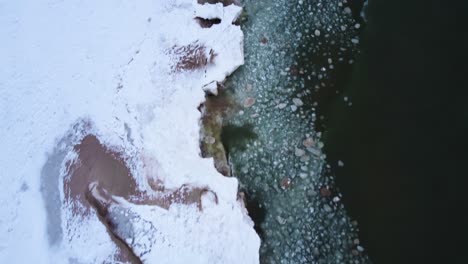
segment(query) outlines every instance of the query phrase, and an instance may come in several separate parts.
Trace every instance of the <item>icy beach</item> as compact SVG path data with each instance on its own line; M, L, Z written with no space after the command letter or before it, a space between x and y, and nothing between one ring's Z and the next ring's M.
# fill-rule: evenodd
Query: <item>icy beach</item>
M235 22L242 10L238 5L202 4L190 0L144 1L3 1L0 5L0 33L2 37L0 79L0 117L3 123L0 129L1 163L0 184L5 187L0 195L0 263L17 263L189 263L258 263L260 242L238 192L238 180L220 174L215 168L212 160L200 157L200 105L205 99L205 92L216 94L217 85L243 63L243 33Z

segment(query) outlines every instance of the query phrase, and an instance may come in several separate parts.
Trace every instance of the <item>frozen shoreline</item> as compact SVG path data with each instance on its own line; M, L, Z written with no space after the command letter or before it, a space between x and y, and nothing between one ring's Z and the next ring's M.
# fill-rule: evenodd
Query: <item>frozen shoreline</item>
M18 263L43 263L77 261L83 263L103 262L115 255L116 248L95 214L81 219L73 215L64 200L63 186L64 161L76 158L70 149L88 134L95 134L103 144L126 154L139 188L149 190L146 179L151 176L163 183L166 188L173 189L186 184L197 187L207 187L217 195L218 204L203 200L203 212L190 205L174 204L167 210L154 206L134 205L117 197L122 207L157 227L159 239L151 240L138 232L145 232L145 226L134 222L132 229L142 240L131 249L138 254L144 253L144 263L187 263L209 263L215 261L226 263L257 263L260 241L242 204L237 197L237 179L222 176L214 167L213 160L200 158L199 138L201 113L196 109L205 99L204 85L221 81L243 63L243 34L239 27L232 24L242 9L236 6L201 5L189 0L135 2L131 1L114 2L109 0L59 3L51 1L37 1L30 3L11 2L2 7L0 33L9 37L0 53L5 66L0 71L0 99L2 106L0 116L5 124L0 130L2 151L0 155L1 164L5 164L0 183L8 187L0 196L1 211L0 234L0 262L14 260ZM186 46L197 41L215 53L212 63L198 69L177 72L173 67L180 58L172 56L170 50L177 46ZM58 233L55 240L48 240L47 227L50 216L47 210L60 208ZM219 18L221 22L205 29L195 21L194 17ZM90 126L73 131L71 138L64 139L80 120L88 120ZM211 93L214 86L207 86ZM47 207L51 203L59 206Z

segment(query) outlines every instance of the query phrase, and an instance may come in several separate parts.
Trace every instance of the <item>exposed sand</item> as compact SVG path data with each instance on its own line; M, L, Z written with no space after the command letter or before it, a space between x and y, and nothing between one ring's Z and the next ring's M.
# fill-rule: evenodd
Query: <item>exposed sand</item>
M88 191L89 183L98 182L101 187L107 190L114 195L120 196L128 199L133 195L139 195L136 187L136 183L125 163L119 155L107 149L100 143L96 137L92 135L88 135L80 143L73 148L79 154L79 162L69 165L70 177L64 181L64 192L67 199L71 199L78 200L85 205L90 205L86 202L84 194Z
M117 153L102 145L94 135L87 135L74 149L78 155L78 159L73 163L68 165L68 175L64 180L64 189L65 199L73 205L83 205L73 207L73 213L83 215L97 213L101 221L106 227L112 239L120 249L118 259L123 262L136 263L142 263L120 236L115 232L114 228L117 224L110 215L110 207L120 205L113 197L121 197L135 204L156 205L166 209L173 203L196 204L201 211L202 207L201 200L202 195L207 194L213 195L217 203L217 195L206 188L195 188L185 185L176 190L166 190L162 184L154 180L149 180L149 186L154 189L150 192L138 190L136 182L121 154ZM85 208L84 211L77 208Z

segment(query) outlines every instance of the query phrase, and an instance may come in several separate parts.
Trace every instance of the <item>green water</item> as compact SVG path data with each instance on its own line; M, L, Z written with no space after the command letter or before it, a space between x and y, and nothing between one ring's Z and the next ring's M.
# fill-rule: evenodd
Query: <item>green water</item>
M334 92L336 75L349 68L358 50L358 27L345 1L281 1L244 1L246 19L242 23L245 39L245 65L233 74L225 85L224 95L232 99L238 107L225 118L221 135L234 176L238 178L247 198L247 206L262 240L261 253L261 263L369 263L366 251L357 237L358 225L348 217L341 200L341 196L331 175L323 151L322 134L315 128L318 118L316 111L322 91Z

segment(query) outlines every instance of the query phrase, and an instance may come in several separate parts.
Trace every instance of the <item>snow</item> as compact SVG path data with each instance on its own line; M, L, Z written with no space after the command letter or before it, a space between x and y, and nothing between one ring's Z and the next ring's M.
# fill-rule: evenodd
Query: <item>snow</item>
M218 95L218 83L216 81L212 81L214 82L211 82L203 86L203 90L208 93L210 94L217 95Z
M133 245L134 252L142 252L142 246L150 251L144 254L144 263L228 263L257 263L260 241L242 203L237 200L237 179L224 177L216 171L212 160L200 158L199 139L199 120L201 115L197 108L204 100L204 85L221 81L243 63L243 34L239 27L232 24L242 10L239 6L197 5L196 0L138 1L125 0L77 1L40 0L0 1L0 35L4 36L0 50L0 118L3 122L0 128L0 183L4 188L0 195L0 263L63 263L75 261L81 263L100 263L112 260L117 249L95 214L80 218L72 215L70 205L63 202L64 162L75 157L69 148L87 133L93 133L107 145L123 150L131 157L135 174L140 185L145 188L142 160L154 161L151 172L169 188L177 188L184 184L207 187L218 196L218 204L202 199L203 211L188 205L174 204L167 210L156 206L134 205L124 201L118 204L133 214L155 226L158 231L156 239L148 239L138 221L132 222L132 227L142 243ZM187 45L196 41L215 51L214 62L204 68L192 71L174 72L171 67L174 63L168 51L176 45ZM57 216L61 221L56 241L52 243L47 228L50 214L48 205L58 202L62 201ZM52 158L56 159L60 177L58 181L42 182L49 178L43 165ZM194 21L195 16L221 19L221 23L203 29ZM76 124L89 124L76 129Z

